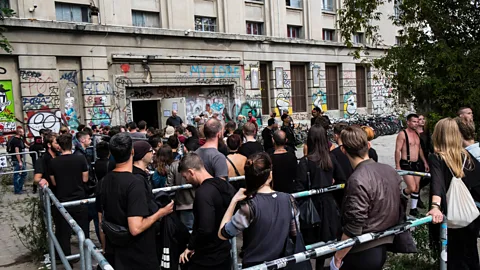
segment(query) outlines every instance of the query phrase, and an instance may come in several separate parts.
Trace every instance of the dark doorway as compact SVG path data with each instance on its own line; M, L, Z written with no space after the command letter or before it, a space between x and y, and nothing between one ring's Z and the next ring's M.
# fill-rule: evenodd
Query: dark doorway
M133 118L134 122L138 124L139 121L143 120L147 122L147 127L150 127L159 128L158 109L158 100L149 100L145 101L132 101L132 108Z

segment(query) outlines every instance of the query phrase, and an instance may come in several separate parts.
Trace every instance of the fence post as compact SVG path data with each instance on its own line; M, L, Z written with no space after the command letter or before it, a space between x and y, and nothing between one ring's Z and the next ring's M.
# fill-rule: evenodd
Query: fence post
M48 232L52 232L53 232L52 219L51 207L50 198L48 194L49 193L43 193L44 195L45 208L46 212L47 228ZM48 233L49 251L50 255L51 267L52 270L56 270L56 266L55 249L53 240L51 235ZM43 189L41 189L42 191L43 192Z
M233 270L238 270L238 260L237 249L237 245L236 236L231 239L232 260L233 264Z
M92 255L89 250L85 242L83 249L84 247L85 264L86 268L84 269L88 270L92 270Z
M448 235L447 218L445 215L441 224L440 233L441 248L440 259L440 270L447 270L447 255Z

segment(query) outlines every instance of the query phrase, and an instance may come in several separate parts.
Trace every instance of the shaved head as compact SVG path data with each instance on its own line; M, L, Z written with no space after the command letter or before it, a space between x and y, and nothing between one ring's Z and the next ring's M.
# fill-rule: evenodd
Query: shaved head
M276 131L275 131L273 135L273 139L276 145L278 146L282 146L286 145L286 133L284 131L278 130Z

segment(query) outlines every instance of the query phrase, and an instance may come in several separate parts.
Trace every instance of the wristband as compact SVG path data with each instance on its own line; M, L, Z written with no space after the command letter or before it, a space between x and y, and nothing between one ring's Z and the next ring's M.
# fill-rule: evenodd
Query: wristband
M434 202L431 203L433 209L433 207L438 207L438 209L441 209L440 203Z

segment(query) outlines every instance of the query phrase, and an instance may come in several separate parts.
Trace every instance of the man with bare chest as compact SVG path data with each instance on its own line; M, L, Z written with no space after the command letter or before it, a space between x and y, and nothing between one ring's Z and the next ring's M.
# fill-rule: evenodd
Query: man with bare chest
M398 134L396 141L395 158L396 170L418 171L422 168L421 164L423 163L425 167L425 171L429 172L429 167L420 144L420 138L416 130L418 126L419 116L415 114L411 114L407 116L407 128ZM417 205L419 197L420 181L421 177L417 176L405 175L403 177L406 184L407 188L402 191L403 195L406 196L410 195L411 199L411 206L410 215L417 216L418 214Z

